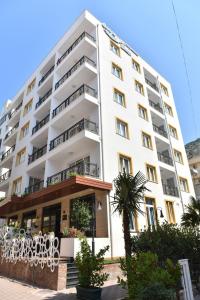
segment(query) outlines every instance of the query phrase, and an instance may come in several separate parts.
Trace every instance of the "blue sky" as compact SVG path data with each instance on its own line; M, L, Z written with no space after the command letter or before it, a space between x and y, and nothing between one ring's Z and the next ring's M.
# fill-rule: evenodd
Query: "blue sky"
M193 98L194 115L191 107L184 68L175 21L170 0L72 0L1 0L0 5L0 100L2 104L7 98L12 98L50 50L83 10L87 9L106 24L137 51L141 56L171 82L183 134L184 141L187 142L200 136L200 126L199 122L200 108L199 102L200 60L200 0L174 0L185 52L191 83ZM197 129L193 124L196 117Z

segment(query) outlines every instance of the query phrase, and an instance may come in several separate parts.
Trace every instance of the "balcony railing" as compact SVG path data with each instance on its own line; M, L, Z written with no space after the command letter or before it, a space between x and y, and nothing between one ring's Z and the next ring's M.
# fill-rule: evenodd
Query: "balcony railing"
M28 194L33 193L40 190L44 187L44 180L42 180L34 184L29 186L26 188L25 189L25 194Z
M32 135L35 133L45 125L45 124L49 122L50 114L47 115L47 116L35 125L36 126L32 128Z
M150 106L157 110L158 111L163 114L163 110L159 104L158 103L156 104L151 100L149 100L149 102Z
M10 119L15 115L18 110L19 112L19 110L22 106L22 101L15 109L13 112L8 113L8 118Z
M39 100L36 104L35 110L36 109L45 101L46 101L46 98L47 100L52 93L52 88L49 90L48 91L43 97L39 98Z
M164 155L162 153L158 152L157 153L159 161L163 162L169 165L173 166L173 161L170 156Z
M95 38L86 32L83 32L75 41L64 53L58 60L57 63L58 66L65 58L66 57L67 57L71 52L81 41L84 37L86 37L93 41L94 42L96 41Z
M46 79L47 77L48 79L48 77L54 70L54 66L55 68L54 64L45 74L41 79L38 84L39 87Z
M173 196L178 197L179 197L179 195L177 187L169 185L163 183L162 186L163 186L163 190L164 194Z
M82 120L78 122L74 125L68 129L51 141L50 142L50 150L54 149L55 148L80 132L86 129L97 134L98 132L98 128L96 123L88 120L86 119L82 119Z
M79 98L82 94L87 93L94 97L97 97L97 93L94 89L87 85L84 84L79 88L72 94L66 99L58 106L54 109L52 113L52 117L54 117L62 111L68 106L75 100Z
M87 57L88 56L83 56L68 72L64 74L64 75L55 85L55 90L61 85L65 82L65 80L71 76L82 64L86 62L88 63L94 67L96 66L96 63L92 60Z
M157 86L156 83L151 82L149 79L145 78L145 82L155 90L158 92L159 91Z
M154 123L153 126L153 130L159 134L167 138L168 136L167 137L167 132L163 129L162 129L156 125Z
M7 133L5 136L4 140L5 140L11 135L12 135L13 132L17 130L16 129L19 127L19 123L20 122L16 123L14 127L8 132Z
M15 148L15 145L13 145L10 149L3 153L1 157L1 161L2 161L7 158L10 154L14 152Z
M30 155L29 154L28 160L28 164L32 163L33 162L44 155L45 153L46 155L47 149L47 145L43 146L43 147L38 149L35 151Z
M0 183L4 182L5 181L10 177L11 173L11 169L9 170L5 173L0 176Z
M79 175L86 176L98 177L98 169L97 164L82 162L80 162L73 166L66 169L51 176L47 178L47 186L61 182L68 179L73 176Z

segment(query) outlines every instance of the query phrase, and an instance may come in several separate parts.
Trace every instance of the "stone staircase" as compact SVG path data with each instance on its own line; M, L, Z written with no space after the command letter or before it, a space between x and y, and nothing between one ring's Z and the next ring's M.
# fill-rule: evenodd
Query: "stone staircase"
M67 273L66 284L66 288L69 288L74 287L79 283L78 278L78 270L76 266L73 258L67 258Z

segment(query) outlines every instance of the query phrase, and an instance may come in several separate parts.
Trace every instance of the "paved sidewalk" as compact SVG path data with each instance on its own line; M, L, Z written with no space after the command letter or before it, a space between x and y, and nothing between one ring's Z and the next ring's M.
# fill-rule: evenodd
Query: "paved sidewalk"
M42 289L23 283L10 279L4 277L0 277L0 300L76 300L76 292L75 288L67 289L57 292L46 289ZM124 295L124 291L116 284L116 281L108 281L103 288L102 295L102 300L115 300L122 299Z

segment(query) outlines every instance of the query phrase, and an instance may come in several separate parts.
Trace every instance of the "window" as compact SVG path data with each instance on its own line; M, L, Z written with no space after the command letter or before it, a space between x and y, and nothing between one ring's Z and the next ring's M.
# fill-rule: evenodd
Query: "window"
M141 71L139 63L137 62L133 59L132 60L132 65L134 69L135 70L139 73L141 73Z
M151 165L146 165L147 175L147 177L149 181L157 183L157 180L156 167Z
M174 126L169 125L169 127L170 135L175 138L178 139L178 136L176 128L172 127Z
M120 56L120 49L115 43L111 41L110 44L110 48L112 52L119 56Z
M113 63L112 66L112 74L116 76L117 77L122 80L123 78L122 73L122 69L118 66Z
M128 138L129 138L128 129L128 124L123 121L119 119L116 119L117 127L117 134L118 134L123 137Z
M36 211L35 210L33 211L28 212L24 213L23 212L22 223L22 228L26 229L24 230L31 229L35 229L36 227Z
M166 209L169 223L173 224L177 223L175 221L174 206L172 201L166 201Z
M119 156L120 172L124 172L125 171L127 173L132 173L132 167L131 158L123 155L119 155Z
M119 91L120 90L114 89L113 96L114 101L123 106L125 106L125 98L124 94Z
M25 147L24 149L23 149L19 152L17 153L16 162L16 166L17 166L24 162L25 161L26 149Z
M142 136L143 146L150 149L153 149L152 144L151 136L143 132L142 131Z
M22 178L22 177L19 178L13 181L13 186L12 193L18 195L22 194L21 193Z
M32 91L35 86L36 79L34 79L28 86L27 90L27 94L28 94Z
M173 113L171 105L170 107L167 103L163 104L165 105L165 112L171 116L173 116Z
M175 161L180 163L183 164L183 162L182 153L179 151L174 149L174 151Z
M155 207L155 200L151 198L145 198L146 209L147 221L148 227L152 227L156 225L157 221Z
M164 86L161 82L160 87L161 85L161 90L166 96L170 95L168 93L168 90L166 86Z
M8 218L8 226L15 227L18 225L18 216L12 216Z
M139 116L145 120L149 121L148 120L148 116L147 109L141 105L139 103L138 108Z
M25 105L23 115L24 116L31 110L32 106L33 99L32 99Z
M185 192L189 192L189 188L187 179L181 177L179 178L180 186L181 191Z
M142 84L136 80L135 81L135 85L136 91L143 95L144 95L144 89Z
M21 128L20 135L20 139L24 138L28 133L29 131L29 122L27 123Z
M130 218L129 227L131 231L138 231L138 230L137 215L136 215L132 213Z

